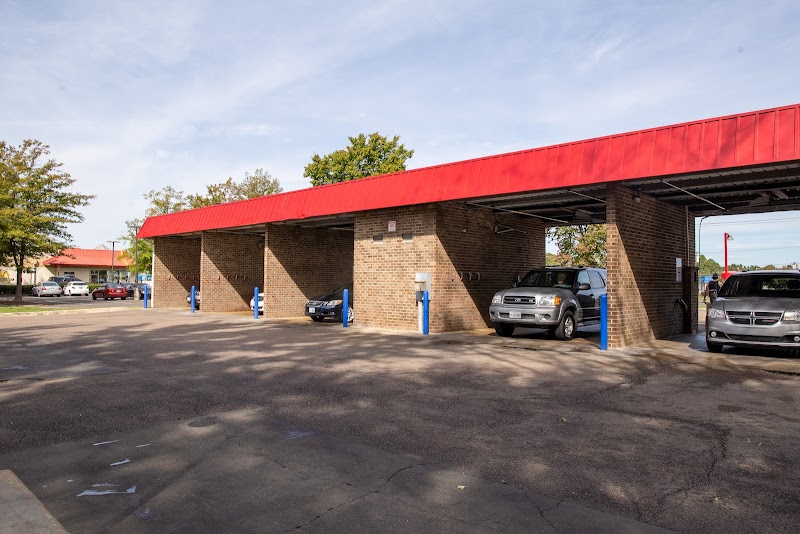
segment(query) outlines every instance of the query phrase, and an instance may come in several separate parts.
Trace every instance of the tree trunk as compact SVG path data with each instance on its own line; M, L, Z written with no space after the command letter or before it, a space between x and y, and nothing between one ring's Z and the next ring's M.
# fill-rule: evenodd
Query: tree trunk
M17 279L16 290L15 294L14 303L22 303L22 282L23 266L19 265L16 267Z

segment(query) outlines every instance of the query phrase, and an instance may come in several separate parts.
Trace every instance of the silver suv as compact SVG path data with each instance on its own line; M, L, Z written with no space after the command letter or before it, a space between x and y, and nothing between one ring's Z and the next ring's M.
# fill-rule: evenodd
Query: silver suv
M598 268L571 268L561 267L531 270L514 288L498 292L494 296L489 311L497 334L501 336L512 336L515 327L532 327L547 328L550 336L565 340L572 339L578 326L598 323L600 319L600 297L606 293L606 270Z
M800 271L754 271L734 274L727 279L720 290L718 297L707 309L705 329L707 347L710 352L720 352L724 345L793 348L800 348Z

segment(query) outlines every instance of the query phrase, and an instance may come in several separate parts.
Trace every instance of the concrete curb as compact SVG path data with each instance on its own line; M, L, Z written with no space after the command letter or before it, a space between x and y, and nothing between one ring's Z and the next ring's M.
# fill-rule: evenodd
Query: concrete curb
M11 470L2 470L0 474L0 532L17 533L38 533L69 534Z

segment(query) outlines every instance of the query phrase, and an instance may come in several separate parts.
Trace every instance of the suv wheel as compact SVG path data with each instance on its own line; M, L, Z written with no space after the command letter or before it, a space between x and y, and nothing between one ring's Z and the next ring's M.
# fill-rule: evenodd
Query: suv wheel
M575 334L576 326L574 315L572 311L565 311L559 326L556 328L554 333L556 338L562 340L572 340Z
M513 324L503 323L495 323L494 326L496 332L499 336L506 337L511 337L514 331L515 327Z

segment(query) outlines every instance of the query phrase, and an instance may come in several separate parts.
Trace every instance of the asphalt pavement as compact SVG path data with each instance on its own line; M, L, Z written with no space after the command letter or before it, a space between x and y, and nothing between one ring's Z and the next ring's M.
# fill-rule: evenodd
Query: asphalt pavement
M434 336L399 335L304 321L256 321L246 314L189 313L185 310L132 310L109 314L89 314L77 321L67 316L3 317L0 322L0 469L11 469L70 532L288 532L445 532L644 532L665 529L683 532L800 532L800 470L796 465L796 437L800 429L800 375L735 365L735 353L724 364L685 343L600 352L588 336L567 344L531 334L509 340L479 334ZM795 355L745 355L764 358L766 369L775 360L791 364ZM680 359L680 346L693 355Z

